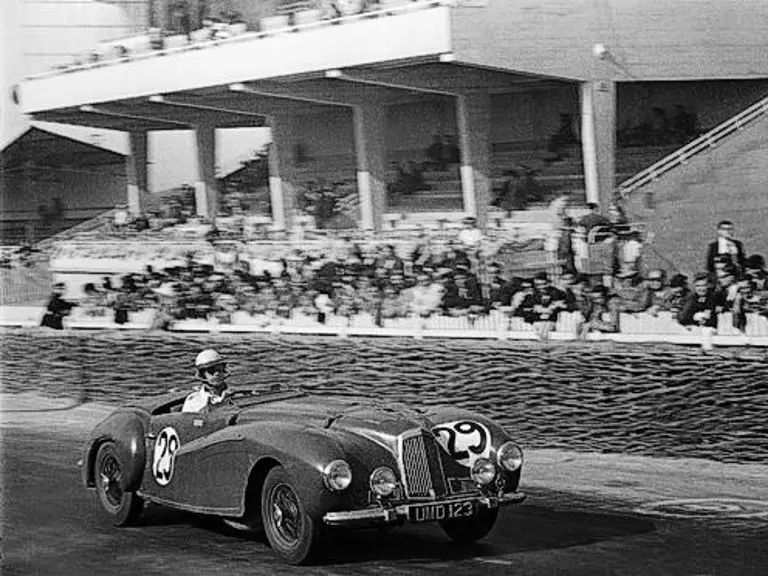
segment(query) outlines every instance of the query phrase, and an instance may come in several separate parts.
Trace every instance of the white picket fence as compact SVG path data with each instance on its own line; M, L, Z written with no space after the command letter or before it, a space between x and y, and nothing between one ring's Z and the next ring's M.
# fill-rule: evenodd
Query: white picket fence
M382 336L416 338L492 339L503 340L540 340L536 329L519 318L510 318L503 313L495 311L472 320L467 317L434 316L429 318L411 317L385 320L378 327L371 315L361 314L348 318L329 315L324 323L319 323L314 316L295 313L288 319L267 315L250 315L244 312L234 312L230 323L220 323L216 319L176 321L173 325L171 332L252 333L323 335L340 337L363 336ZM696 327L683 327L668 313L660 313L657 317L642 313L620 315L620 333L590 333L584 339L594 341L651 342L696 345L757 346L768 346L768 318L755 314L749 315L744 332L734 329L731 313L720 314L717 331ZM104 310L101 316L93 315L93 311L76 308L72 316L65 318L64 327L71 330L148 330L156 313L153 309L130 313L128 323L119 326L113 322L111 310ZM8 327L29 328L38 326L44 313L44 307L5 307L0 309L0 326ZM577 339L582 316L578 313L563 313L547 339L555 341L569 341Z

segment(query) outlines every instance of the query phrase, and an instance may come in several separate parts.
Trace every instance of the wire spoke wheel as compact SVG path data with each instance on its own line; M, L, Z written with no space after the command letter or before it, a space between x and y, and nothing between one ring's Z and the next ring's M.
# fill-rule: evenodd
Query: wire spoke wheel
M299 510L297 497L290 486L283 484L279 484L273 490L271 496L274 522L279 536L288 546L293 546L298 543L302 520Z
M143 509L143 501L135 492L126 491L126 480L129 475L117 449L113 442L106 442L99 449L96 456L94 471L94 476L97 490L102 507L110 516L115 525L120 526L136 524Z
M288 563L295 564L303 564L309 561L321 538L322 528L319 522L310 517L289 474L279 465L269 471L265 480L261 497L262 516L265 533L275 553Z
M108 454L99 462L100 470L99 474L100 482L100 489L109 503L117 510L122 502L124 492L121 486L123 481L123 477L120 463L114 455Z

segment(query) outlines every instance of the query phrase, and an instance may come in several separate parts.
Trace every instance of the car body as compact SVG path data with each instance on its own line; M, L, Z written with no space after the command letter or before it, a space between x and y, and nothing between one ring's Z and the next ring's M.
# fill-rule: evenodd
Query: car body
M479 414L456 408L417 409L396 405L372 405L370 398L313 395L299 390L245 388L229 393L228 400L199 413L180 412L188 391L169 393L117 409L94 428L85 446L82 464L83 484L98 491L101 503L117 525L137 523L144 501L224 518L231 526L264 530L275 552L290 563L306 563L315 552L322 533L335 526L363 526L436 521L457 541L472 542L486 535L493 526L500 505L521 502L525 496L517 491L522 468L522 452L502 428Z

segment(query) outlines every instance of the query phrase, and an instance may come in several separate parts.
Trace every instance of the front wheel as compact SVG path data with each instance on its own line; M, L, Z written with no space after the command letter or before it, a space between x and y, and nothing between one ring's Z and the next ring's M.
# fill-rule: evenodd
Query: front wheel
M460 544L471 544L483 538L491 531L495 524L498 516L498 508L481 508L477 514L470 518L458 518L439 521L445 533L454 541Z
M295 565L307 563L311 558L320 538L322 526L308 515L294 487L290 477L283 467L278 466L270 470L265 480L261 500L261 509L265 534L275 553L285 561Z
M124 491L124 467L114 443L106 442L98 450L95 463L95 473L97 489L103 509L111 516L113 524L117 526L125 526L132 525L137 523L143 509L143 500L136 493Z

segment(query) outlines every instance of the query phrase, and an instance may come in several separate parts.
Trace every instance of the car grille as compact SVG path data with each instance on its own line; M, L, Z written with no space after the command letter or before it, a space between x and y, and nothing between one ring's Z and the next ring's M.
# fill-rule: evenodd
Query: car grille
M446 484L440 459L439 450L435 437L429 432L420 429L407 432L401 436L401 450L400 454L401 470L407 496L411 498L435 498L446 494Z

